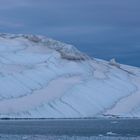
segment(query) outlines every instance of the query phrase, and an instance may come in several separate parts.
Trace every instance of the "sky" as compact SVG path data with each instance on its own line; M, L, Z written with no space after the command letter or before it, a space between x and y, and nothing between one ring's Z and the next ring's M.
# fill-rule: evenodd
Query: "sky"
M47 36L51 38L75 45L79 49L85 52L92 57L95 57L108 60L115 57L117 61L121 63L128 64L140 67L140 4L140 0L0 0L0 32L5 33L10 33L39 34Z

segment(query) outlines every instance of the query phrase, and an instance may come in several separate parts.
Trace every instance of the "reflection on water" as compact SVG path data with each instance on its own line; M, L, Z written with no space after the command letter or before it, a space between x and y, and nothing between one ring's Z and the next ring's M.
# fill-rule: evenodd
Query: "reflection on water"
M29 135L0 135L0 140L140 140L140 137L121 137L105 136L100 136L96 137L98 136L87 137L81 136L83 137L79 136L70 136L72 137L68 136L50 136L34 135L35 136Z
M57 119L27 120L1 120L0 123L0 140L140 140L140 119L105 119L101 118L99 119Z

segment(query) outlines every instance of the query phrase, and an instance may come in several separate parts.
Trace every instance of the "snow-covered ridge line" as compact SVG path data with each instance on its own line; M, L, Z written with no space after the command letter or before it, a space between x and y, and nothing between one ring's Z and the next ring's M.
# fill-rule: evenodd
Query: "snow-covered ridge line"
M82 53L78 50L72 45L60 42L61 41L57 41L53 39L45 37L46 36L27 34L28 35L22 34L9 34L1 33L0 36L1 38L10 39L16 39L21 38L26 39L34 43L38 43L44 45L42 46L47 46L48 48L53 49L59 52L60 53L62 58L69 60L77 60L78 62L78 60L82 61L80 60L90 59L86 54Z
M117 116L118 117L140 117L140 68L119 64L113 59L109 62L97 59L91 59L86 55L79 51L73 46L53 40L43 36L29 35L0 34L0 118L84 118Z

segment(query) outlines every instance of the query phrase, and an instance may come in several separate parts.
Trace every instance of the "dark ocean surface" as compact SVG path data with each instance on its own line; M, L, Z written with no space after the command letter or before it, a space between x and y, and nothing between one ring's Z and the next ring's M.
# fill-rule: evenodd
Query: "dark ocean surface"
M86 137L93 136L101 136L99 135L108 136L114 136L133 137L140 136L140 120L138 119L47 119L45 120L0 120L0 134L19 135L48 135L61 136L65 135L72 136L88 136Z

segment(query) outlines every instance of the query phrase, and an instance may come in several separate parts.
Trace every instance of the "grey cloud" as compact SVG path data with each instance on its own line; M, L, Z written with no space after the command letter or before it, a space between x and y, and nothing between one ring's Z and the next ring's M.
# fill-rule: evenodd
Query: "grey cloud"
M140 4L140 0L0 0L0 32L23 33L43 34L69 43L74 44L80 49L86 51L91 55L96 57L105 58L112 57L112 53L115 56L125 52L128 53L128 51L136 50L140 53L140 16L140 10L139 6ZM135 59L134 54L131 58ZM122 56L119 57L122 58Z

